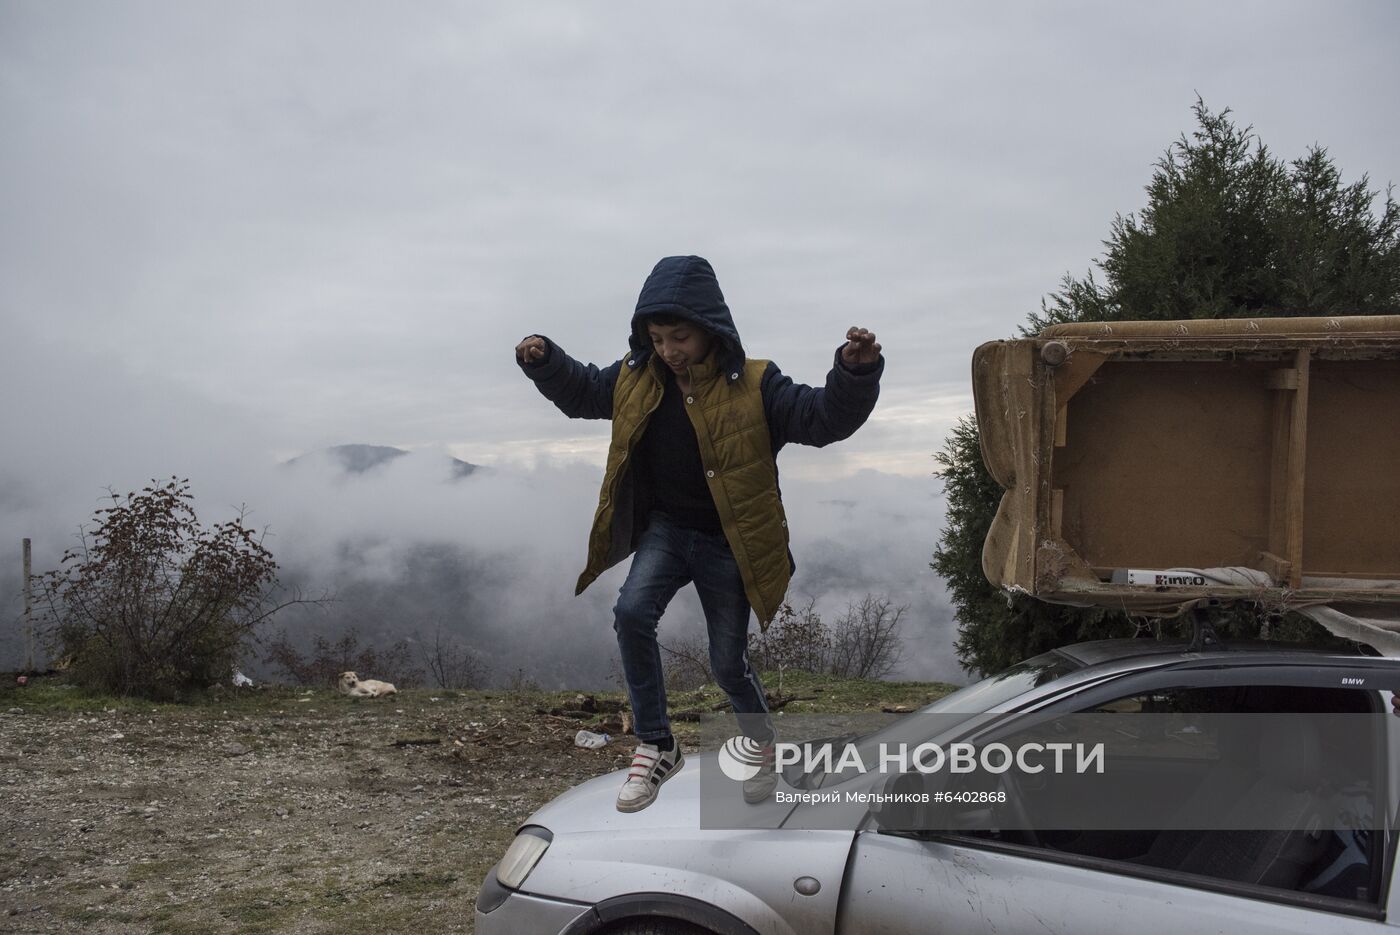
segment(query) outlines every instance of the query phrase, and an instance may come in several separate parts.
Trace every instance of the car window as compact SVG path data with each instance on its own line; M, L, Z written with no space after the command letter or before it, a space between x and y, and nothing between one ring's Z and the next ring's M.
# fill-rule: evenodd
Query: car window
M1164 830L1022 831L967 831L966 836L1032 847L1076 860L1101 861L1140 876L1158 870L1191 875L1216 884L1237 884L1354 903L1377 904L1386 846L1372 810L1373 791L1385 789L1384 730L1368 750L1326 735L1315 718L1270 718L1274 730L1312 730L1319 760L1343 766L1344 782L1330 769L1326 778L1308 771L1265 768L1257 734L1233 725L1242 719L1197 719L1206 725L1156 734L1133 747L1132 763L1114 765L1129 777L1121 785L1124 795L1131 795L1133 769L1145 777L1168 774L1181 780L1182 799L1163 808L1188 809L1204 797L1238 795L1255 803L1276 800L1297 811L1296 827L1273 830L1182 830L1178 813ZM1326 687L1268 684L1165 688L1126 694L1080 710L1094 714L1333 714L1389 711L1389 705L1380 692ZM1009 789L1029 811L1036 810L1035 787ZM1124 731L1140 723L1124 718Z

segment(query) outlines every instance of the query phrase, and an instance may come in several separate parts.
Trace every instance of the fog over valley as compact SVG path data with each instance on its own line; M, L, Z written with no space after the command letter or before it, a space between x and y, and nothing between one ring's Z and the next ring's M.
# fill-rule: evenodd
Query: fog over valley
M334 640L353 628L364 645L383 649L400 639L432 641L439 630L488 664L492 684L520 675L545 687L613 688L617 657L610 612L629 563L612 568L579 596L574 595L602 476L601 460L545 457L480 464L432 446L399 455L389 446L315 450L279 460L258 457L258 427L207 401L150 378L138 382L110 363L91 358L87 378L105 390L87 397L55 395L53 416L72 429L54 438L63 455L18 447L0 471L0 583L4 626L0 666L17 667L23 661L20 539L30 537L35 573L57 567L64 549L77 546L77 528L107 503L105 486L122 495L172 475L190 479L196 513L205 527L231 518L246 504L246 524L267 534L264 543L278 561L283 584L310 599L331 595L329 604L286 607L263 632L270 637L284 630L302 648L318 635ZM865 468L837 480L822 479L802 465L859 445L861 435L821 450L786 448L777 459L798 569L788 596L803 605L811 598L827 623L868 592L904 606L904 659L893 675L904 678L964 680L952 652L953 623L941 580L927 567L942 520L941 485L933 475L908 477ZM662 643L705 632L694 587L686 586L669 607L660 627ZM0 362L42 387L53 378L52 362L0 349ZM584 443L603 449L607 422L576 423ZM522 376L516 388L526 401L554 410ZM248 671L261 678L275 673L251 658Z

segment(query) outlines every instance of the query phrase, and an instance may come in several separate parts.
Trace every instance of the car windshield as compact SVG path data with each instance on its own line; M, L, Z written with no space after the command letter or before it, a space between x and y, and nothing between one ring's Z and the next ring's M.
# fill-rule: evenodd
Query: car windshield
M1052 651L1019 663L997 674L956 691L922 709L922 713L957 714L975 715L986 712L1032 689L1049 683L1081 667L1079 663L1060 653Z
M989 711L1033 689L1047 684L1082 667L1081 663L1061 653L1052 651L1019 663L997 674L958 690L919 710L916 714L939 714L938 725L942 730L956 727L961 722ZM808 743L828 742L836 745L852 743L858 747L862 761L867 760L891 731L900 730L902 725L897 721L893 725L865 734L853 733ZM797 788L816 788L839 778L840 770L829 772L820 768L805 772L794 767L784 774L787 782Z

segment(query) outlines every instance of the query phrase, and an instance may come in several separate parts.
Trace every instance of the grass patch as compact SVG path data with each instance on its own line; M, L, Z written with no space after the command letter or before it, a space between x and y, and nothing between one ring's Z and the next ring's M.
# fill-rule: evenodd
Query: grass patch
M850 713L864 711L878 711L882 706L901 705L917 708L933 702L956 690L959 686L938 682L898 682L863 679L844 679L798 671L784 672L782 679L782 694L789 696L817 696L814 700L792 701L784 710L806 713ZM764 686L771 692L777 693L779 681L777 673L763 673Z
M270 887L259 887L238 890L215 897L215 912L223 919L234 924L238 932L257 933L272 933L284 931L289 920L307 907L316 908L321 904L314 895L290 892L286 889L274 889ZM173 932L177 930L156 928L156 931ZM200 931L207 931L207 926Z
M126 866L126 879L129 883L134 884L157 880L166 880L177 876L180 870L188 866L188 860L151 860L132 863Z
M12 679L6 679L6 684L0 687L0 711L13 707L21 707L28 711L44 711L82 713L102 713L110 709L125 713L151 714L180 709L182 705L151 702L144 699L90 693L59 678L51 677L36 677L26 686L22 688L14 684Z
M398 896L414 896L433 895L457 882L458 876L446 873L426 873L418 871L391 875L373 884L374 889L385 889Z

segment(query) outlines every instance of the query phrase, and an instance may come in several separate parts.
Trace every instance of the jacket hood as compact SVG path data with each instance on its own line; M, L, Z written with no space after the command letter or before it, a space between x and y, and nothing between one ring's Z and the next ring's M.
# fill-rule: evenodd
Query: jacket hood
M629 366L645 366L652 353L651 342L646 332L645 318L655 314L668 314L691 321L710 332L716 339L716 361L728 381L732 382L743 369L746 355L711 264L700 256L674 256L664 258L657 263L642 288L631 323Z

